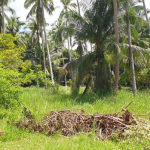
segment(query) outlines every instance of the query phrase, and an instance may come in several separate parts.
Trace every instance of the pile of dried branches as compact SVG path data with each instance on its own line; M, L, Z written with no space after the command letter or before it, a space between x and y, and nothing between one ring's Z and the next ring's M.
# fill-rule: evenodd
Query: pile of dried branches
M73 135L77 133L84 132L89 132L93 130L95 130L95 131L99 137L107 138L111 136L111 134L115 132L120 134L120 133L124 132L125 129L127 129L128 125L135 125L137 124L136 120L131 113L127 110L126 109L127 107L123 109L118 113L110 114L99 114L99 113L91 115L82 110L78 113L75 113L70 110L56 111L51 111L50 114L45 115L44 119L43 119L42 123L36 123L36 122L33 118L30 111L29 111L25 108L23 112L25 116L28 120L19 121L15 124L19 127L26 129L28 128L32 131L38 131L47 135L51 135L55 133L56 131L60 131L64 136L68 136Z

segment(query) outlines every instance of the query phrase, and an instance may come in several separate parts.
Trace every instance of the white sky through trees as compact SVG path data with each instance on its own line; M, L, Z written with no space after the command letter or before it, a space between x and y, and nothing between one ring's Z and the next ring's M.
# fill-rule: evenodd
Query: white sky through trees
M29 10L32 8L30 7L29 9L25 9L24 6L24 4L25 0L16 0L9 3L10 8L11 6L14 10L15 9L17 17L20 17L20 21L26 21L26 17L29 12ZM58 6L60 7L56 9L50 17L47 13L45 13L46 15L45 14L46 20L46 22L50 24L49 25L53 23L57 20L62 9L62 3L61 5L60 0L53 0L55 7ZM145 0L146 8L149 9L150 9L150 0ZM76 3L76 0L74 0L72 1ZM9 15L10 15L10 13L6 13Z
M25 9L24 6L24 4L25 0L14 0L16 1L11 1L9 4L10 7L14 9L15 9L17 17L20 17L20 21L26 21L26 17L29 12L31 8L31 6L29 9ZM54 4L54 5L56 8L56 9L53 13L52 15L49 15L46 13L45 12L46 22L49 23L49 25L55 22L58 18L62 9L63 8L61 3L60 0L53 0ZM10 13L5 12L9 15L10 17ZM73 0L73 2L76 2L76 0Z

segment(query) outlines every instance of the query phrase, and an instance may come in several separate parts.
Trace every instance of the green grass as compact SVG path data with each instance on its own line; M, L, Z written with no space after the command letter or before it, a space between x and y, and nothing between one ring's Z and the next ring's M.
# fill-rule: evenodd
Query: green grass
M36 120L40 122L46 114L48 114L53 110L62 110L69 109L75 112L77 112L82 109L91 114L98 112L103 114L108 113L112 113L119 112L123 106L126 106L130 101L135 100L128 108L129 111L134 114L150 114L150 90L144 91L140 91L136 97L134 97L131 91L127 89L123 89L116 94L112 94L105 96L101 97L93 93L88 93L84 95L79 94L78 97L70 95L70 89L65 87L61 87L57 93L52 94L50 89L46 90L41 88L32 87L30 88L24 88L24 92L21 94L20 99L21 102L19 107L9 110L1 109L0 114L0 131L6 132L4 136L0 136L0 150L50 150L48 149L57 150L110 150L121 150L136 149L134 150L148 149L150 141L146 140L143 140L143 144L137 142L134 138L122 140L118 140L96 141L94 132L88 133L83 133L70 137L65 137L58 133L52 136L46 136L42 134L36 133L29 133L26 129L25 131L17 128L15 125L16 121L23 119L22 109L25 107L35 116ZM84 91L82 87L81 92Z

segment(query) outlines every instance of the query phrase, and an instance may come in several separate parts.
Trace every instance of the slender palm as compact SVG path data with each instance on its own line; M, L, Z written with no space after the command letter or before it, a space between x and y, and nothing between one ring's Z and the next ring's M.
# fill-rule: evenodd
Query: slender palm
M0 7L1 5L0 12L0 33L3 32L1 33L5 33L5 19L8 20L9 20L9 18L5 13L4 11L6 10L12 13L13 15L15 12L15 10L7 6L8 2L8 0L1 0Z
M45 26L45 22L44 11L44 6L42 0L41 2L42 11L43 25L43 29L44 31L46 44L48 55L49 64L51 77L52 82L54 85L53 73L52 68L51 55L50 55L48 43L47 38Z
M67 16L68 11L72 9L69 7L75 8L76 6L76 4L74 3L70 3L73 1L71 0L60 0L60 1L63 5L63 9L61 13L62 16L65 12L66 26L67 27L68 27ZM71 44L69 40L69 33L68 36L68 47L69 57L69 61L71 61L71 55L70 48L70 44Z
M145 0L142 0L143 4L143 6L146 18L148 25L149 33L150 35L150 24L148 18L146 7L145 2Z
M136 82L135 78L134 63L133 57L132 46L131 33L130 26L129 11L129 0L127 0L126 8L127 18L127 24L128 36L129 50L130 58L131 72L132 76L132 80L133 94L136 95L137 95Z
M4 17L4 4L6 1L4 0L2 0L2 16L3 28L3 33L5 33L5 31L4 24L5 26ZM9 1L7 1L7 2L8 2Z
M114 13L115 27L115 32L116 44L120 45L119 44L119 39L118 24L118 17L117 4L117 0L113 0L114 9ZM115 77L114 90L118 90L118 86L119 76L119 59L116 53L115 71Z
M44 44L44 40L42 28L41 26L41 36L42 42L42 46L43 60L43 64L45 76L45 89L47 89L47 84L46 71L46 62L45 57L46 59L45 54Z
M53 77L52 66L50 56L47 40L47 38L45 28L45 24L44 9L50 14L51 14L54 9L53 4L51 0L43 0L45 1L40 0L36 0L30 1L31 0L26 0L24 5L25 7L26 8L27 8L33 4L33 5L28 15L27 14L27 19L29 16L36 15L37 23L38 23L38 27L42 27L41 28L43 27L43 30L42 29L38 29L41 30L43 32L44 29L44 31L46 44L48 55L50 69L51 79L53 84L54 82ZM42 47L43 57L45 56L44 47L43 45ZM44 68L47 67L45 66L44 66ZM46 69L44 69L45 71L47 70ZM41 41L44 42L44 40ZM43 36L43 34L41 35ZM43 39L43 37L41 38ZM43 59L45 59L44 57ZM43 64L45 65L47 64ZM46 72L44 73L46 74Z
M34 57L36 61L34 61L34 63L35 65L40 63L41 65L41 48L39 40L39 35L40 35L39 31L39 27L36 19L32 18L29 18L28 21L27 28L31 29L30 30L30 34L31 32L29 41L32 43L31 48L35 49L34 50Z
M37 44L40 50L41 50L40 39L39 40L41 34L42 43L42 47L43 59L43 65L45 76L45 89L47 89L47 85L46 72L46 65L45 54L44 43L44 39L42 26L40 27L38 22L36 22L38 21L32 18L29 18L30 21L31 19L31 24L29 24L29 25L32 30L32 36L36 36L36 38Z

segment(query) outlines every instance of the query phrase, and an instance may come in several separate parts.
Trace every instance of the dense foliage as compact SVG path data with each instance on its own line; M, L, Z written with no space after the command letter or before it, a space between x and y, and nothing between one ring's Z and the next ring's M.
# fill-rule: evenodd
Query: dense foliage
M21 89L19 86L19 76L18 72L16 72L12 70L8 69L4 69L2 64L0 62L0 107L3 107L8 108L13 107L18 105L19 96L22 90Z
M15 42L16 42L18 38L11 36L13 35L7 34L0 34L0 82L0 103L2 107L9 108L13 106L17 106L18 104L17 102L19 98L19 95L21 92L22 91L20 85L24 86L25 85L29 85L32 83L37 84L38 87L40 84L44 84L44 74L40 69L40 65L36 65L33 71L31 68L31 63L28 61L23 61L23 54L24 50L23 48L16 45Z
M20 19L12 8L8 7L10 0L1 0L0 3L0 148L5 149L74 149L72 150L85 149L150 149L149 143L150 139L150 127L147 115L144 114L149 114L150 100L149 94L150 82L150 26L147 9L144 0L59 0L62 5L62 9L58 18L54 23L49 25L45 16L45 10L49 15L53 15L53 11L57 9L53 0L24 0L24 8L30 9L25 23ZM71 138L63 138L61 134L68 136L75 135ZM12 16L7 16L7 10L12 13ZM48 137L39 133L43 133L51 137ZM139 116L144 116L140 120ZM99 141L101 139L107 142ZM27 131L31 132L28 135ZM143 6L139 4L142 2ZM36 133L30 134L35 131Z
M31 9L27 15L27 23L21 22L17 16L13 14L13 17L7 17L4 13L6 8L2 6L7 6L8 2L0 4L2 8L1 15L2 22L1 27L0 44L1 63L3 64L2 69L14 71L17 75L17 84L23 86L29 86L34 85L47 87L50 83L53 87L56 85L54 82L65 85L69 84L72 88L72 93L78 94L80 86L82 85L86 86L84 94L90 89L94 92L98 92L107 93L113 90L114 83L119 83L119 87L124 86L133 86L139 89L149 88L149 59L150 49L149 51L150 39L148 33L149 24L144 18L145 11L145 7L140 6L137 1L132 0L125 2L119 0L117 8L115 8L117 1L103 0L98 0L92 1L88 0L75 3L70 0L65 0L61 1L63 8L57 21L51 25L51 29L46 32L46 23L44 11L45 9L51 16L55 9L53 1L49 0L48 1L36 0L26 0L24 4L25 9L31 7ZM119 36L118 43L115 39L116 30L118 30ZM118 15L117 20L115 17L114 11L116 11ZM117 69L119 72L119 79L117 79ZM118 28L115 27L116 21L118 21ZM116 65L118 58L120 65ZM25 27L23 31L19 30ZM3 21L5 16L6 22ZM7 34L4 34L5 30ZM132 82L136 80L137 82Z

